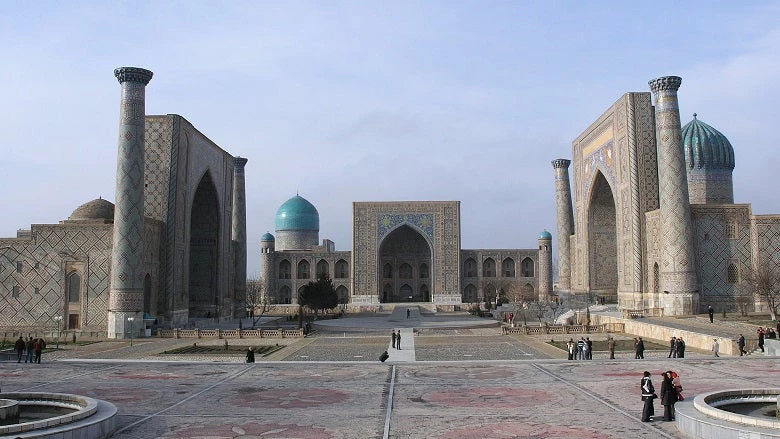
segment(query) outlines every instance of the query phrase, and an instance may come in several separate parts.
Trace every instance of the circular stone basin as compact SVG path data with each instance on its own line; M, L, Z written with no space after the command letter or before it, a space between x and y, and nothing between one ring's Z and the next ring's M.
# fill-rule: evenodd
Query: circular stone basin
M0 438L10 434L14 437L27 437L31 435L35 437L64 437L63 432L73 432L74 437L80 437L77 432L83 429L83 434L88 431L93 433L89 437L100 438L109 437L114 428L114 418L117 411L115 406L107 402L79 395L38 392L2 393L5 399L16 403L18 413L16 422L0 425Z
M695 397L692 404L686 400L675 405L677 429L693 438L743 438L746 431L751 433L750 437L773 438L780 438L780 419L774 416L776 410L780 388L771 388L767 389L733 389L704 393Z
M19 419L19 405L17 401L8 399L0 399L0 425L5 425L18 423Z

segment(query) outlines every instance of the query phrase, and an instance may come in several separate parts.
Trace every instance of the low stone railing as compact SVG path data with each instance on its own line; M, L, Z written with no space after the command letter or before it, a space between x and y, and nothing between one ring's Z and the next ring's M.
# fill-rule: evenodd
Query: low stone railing
M157 335L161 338L209 338L226 339L231 338L235 339L246 338L301 338L305 335L302 329L282 329L260 330L256 329L238 330L204 329L183 329L176 328L172 329L160 329Z
M664 317L664 308L646 308L644 309L622 309L622 317L625 318L631 318L631 319L647 317Z
M504 326L502 330L504 334L524 334L531 335L554 334L589 333L615 333L624 332L624 325L620 323L609 323L598 325L549 325L543 324L539 326L533 326L523 325L515 327Z

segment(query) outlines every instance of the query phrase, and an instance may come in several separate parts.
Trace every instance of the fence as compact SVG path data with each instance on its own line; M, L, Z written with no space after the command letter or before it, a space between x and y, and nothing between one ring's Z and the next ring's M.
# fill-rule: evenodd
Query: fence
M256 329L238 330L206 329L160 329L157 335L161 338L210 338L225 339L232 338L236 339L247 338L302 338L305 332L301 329L284 329L260 330Z
M516 327L503 326L503 334L524 334L531 335L554 334L589 333L619 333L624 332L624 324L620 323L607 323L599 325L552 325L530 326L524 325Z

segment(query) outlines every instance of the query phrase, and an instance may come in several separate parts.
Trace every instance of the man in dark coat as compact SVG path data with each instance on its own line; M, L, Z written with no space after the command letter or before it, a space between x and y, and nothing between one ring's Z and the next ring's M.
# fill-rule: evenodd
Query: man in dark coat
M676 337L672 336L670 340L670 351L668 357L668 358L677 357L677 341Z
M686 345L682 337L678 337L676 341L677 343L677 358L684 358L685 350Z
M757 332L758 340L758 346L761 350L762 354L765 350L764 349L764 339L765 335L763 330L762 328L758 328Z
M18 362L19 364L20 362L25 350L26 344L22 336L20 336L18 340L15 343L15 351L17 352Z
M713 323L714 317L714 310L711 305L708 305L708 313L710 322Z
M747 353L746 352L744 348L745 348L745 344L746 344L744 336L740 333L737 342L740 352L740 356L742 356Z
M653 399L657 397L655 393L654 387L650 378L650 371L645 371L640 384L640 388L642 399L644 402L641 420L643 422L648 422L653 420L654 412L654 408Z
M393 330L391 336L392 348L395 348L396 346L396 342L397 336L395 330Z
M645 347L643 341L641 337L639 337L637 343L636 350L637 354L637 358L642 359L644 358L643 351L644 353Z
M399 330L396 335L396 346L397 350L401 350L401 335L400 330Z

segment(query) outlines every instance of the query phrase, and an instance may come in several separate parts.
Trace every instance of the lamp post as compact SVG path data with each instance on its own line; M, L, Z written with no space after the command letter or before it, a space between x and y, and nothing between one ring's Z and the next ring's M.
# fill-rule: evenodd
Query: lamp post
M54 320L56 322L57 328L56 348L58 351L59 347L59 343L61 332L63 316L56 316L55 315Z
M133 345L134 329L134 323L135 317L128 317L127 319L130 323L130 347L134 346Z

